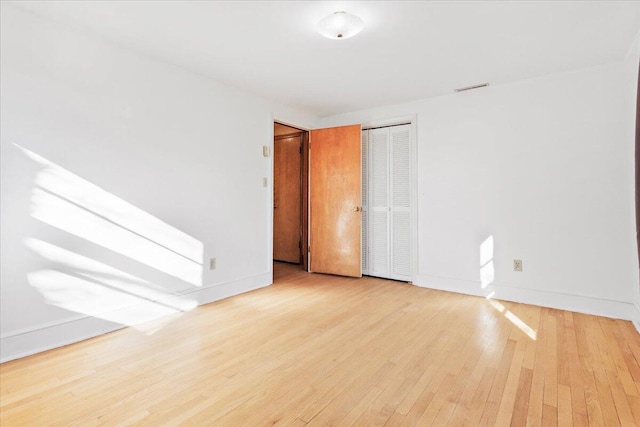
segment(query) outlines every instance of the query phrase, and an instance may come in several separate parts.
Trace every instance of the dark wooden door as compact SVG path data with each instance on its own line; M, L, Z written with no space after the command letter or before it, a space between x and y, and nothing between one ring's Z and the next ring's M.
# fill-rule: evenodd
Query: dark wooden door
M283 137L276 137L274 141L274 232L273 255L274 260L297 263L301 261L301 135Z

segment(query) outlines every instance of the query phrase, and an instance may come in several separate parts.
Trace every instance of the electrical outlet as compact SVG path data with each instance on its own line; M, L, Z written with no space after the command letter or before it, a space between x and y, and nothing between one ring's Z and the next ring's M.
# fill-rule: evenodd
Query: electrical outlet
M216 266L216 258L210 258L209 269L211 270L215 270Z
M513 267L514 271L518 272L522 272L523 270L523 264L522 260L516 259L514 259L513 262Z

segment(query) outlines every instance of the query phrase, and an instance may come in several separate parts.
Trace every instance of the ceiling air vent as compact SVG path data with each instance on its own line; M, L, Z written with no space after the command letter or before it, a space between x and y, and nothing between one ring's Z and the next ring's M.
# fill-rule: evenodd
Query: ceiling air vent
M461 92L476 89L489 86L489 83L482 83L484 84L480 84L466 87L455 89L455 92Z

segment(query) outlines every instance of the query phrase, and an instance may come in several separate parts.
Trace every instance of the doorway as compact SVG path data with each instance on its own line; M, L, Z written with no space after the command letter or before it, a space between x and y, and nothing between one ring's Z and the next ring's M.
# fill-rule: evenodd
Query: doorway
M309 136L308 131L274 122L274 134L273 223L273 260L300 265L301 269L308 271L308 166L309 158L308 154Z

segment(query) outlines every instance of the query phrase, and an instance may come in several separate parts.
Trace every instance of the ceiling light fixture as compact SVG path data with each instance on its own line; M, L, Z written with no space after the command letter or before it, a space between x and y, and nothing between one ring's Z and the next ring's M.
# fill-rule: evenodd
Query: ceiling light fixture
M329 16L326 17L318 23L318 30L321 35L331 39L345 39L353 36L359 33L364 28L364 23L361 18L343 11L338 11Z

